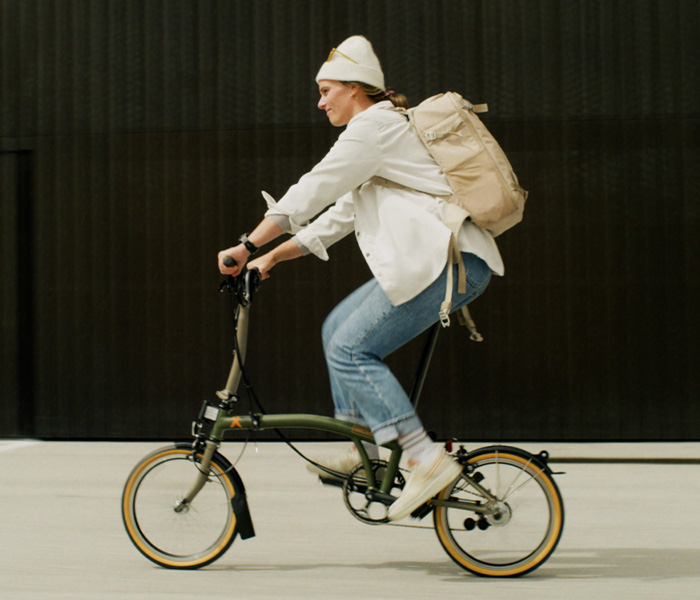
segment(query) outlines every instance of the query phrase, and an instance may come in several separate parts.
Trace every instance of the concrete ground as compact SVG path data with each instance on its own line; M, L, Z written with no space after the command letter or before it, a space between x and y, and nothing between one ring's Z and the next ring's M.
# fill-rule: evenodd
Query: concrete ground
M536 572L514 580L478 578L458 568L443 551L432 528L363 525L346 512L339 489L321 486L306 471L304 462L280 442L249 444L237 468L246 486L257 536L248 540L237 539L222 559L199 571L174 571L156 567L137 552L125 534L120 515L121 489L132 467L144 455L164 443L37 442L0 440L0 598L13 600L102 598L151 600L184 598L289 599L338 598L395 599L470 598L478 599L661 599L700 598L700 444L522 444L529 451L550 450L553 470L567 472L557 477L567 511L564 535L554 555ZM334 443L303 443L298 446L316 457L345 447ZM227 441L221 450L230 460L237 459L243 444ZM628 463L619 459L643 460Z

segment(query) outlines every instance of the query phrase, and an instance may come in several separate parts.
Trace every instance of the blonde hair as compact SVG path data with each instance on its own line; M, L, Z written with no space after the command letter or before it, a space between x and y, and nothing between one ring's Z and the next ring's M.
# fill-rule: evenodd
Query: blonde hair
M365 83L359 82L343 82L345 85L358 87L366 94L369 99L375 103L384 100L390 100L395 107L398 107L408 109L409 105L407 97L403 94L392 91L394 90L385 91Z

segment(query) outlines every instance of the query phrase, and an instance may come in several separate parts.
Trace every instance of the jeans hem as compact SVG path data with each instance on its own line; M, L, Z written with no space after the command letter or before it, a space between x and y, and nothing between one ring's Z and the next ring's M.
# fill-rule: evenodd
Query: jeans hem
M396 440L401 436L411 432L422 427L422 423L417 415L412 414L382 425L377 426L372 430L375 440L378 445L382 445Z
M369 428L368 424L357 412L349 411L342 411L336 410L334 415L336 419Z

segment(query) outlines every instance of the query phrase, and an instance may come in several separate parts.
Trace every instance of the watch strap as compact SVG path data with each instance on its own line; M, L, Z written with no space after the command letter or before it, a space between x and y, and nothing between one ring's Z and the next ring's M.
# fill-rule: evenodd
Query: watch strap
M253 244L248 238L248 233L243 233L239 238L239 242L243 244L250 253L253 254L258 251L258 247Z

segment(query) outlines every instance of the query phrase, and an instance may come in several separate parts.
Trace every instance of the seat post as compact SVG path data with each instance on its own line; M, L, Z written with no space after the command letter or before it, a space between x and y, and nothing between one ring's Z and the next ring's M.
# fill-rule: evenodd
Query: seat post
M439 332L441 327L438 321L428 331L428 336L424 345L422 353L410 394L409 398L415 409L417 408L420 397L434 350Z

